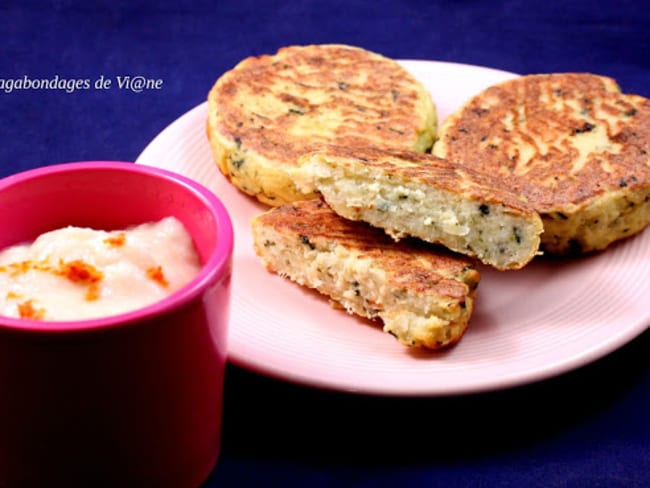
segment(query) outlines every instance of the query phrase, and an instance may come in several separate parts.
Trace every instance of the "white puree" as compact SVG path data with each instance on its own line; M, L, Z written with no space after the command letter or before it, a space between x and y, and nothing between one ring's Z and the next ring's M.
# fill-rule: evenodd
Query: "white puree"
M159 300L185 285L200 271L200 261L191 238L180 221L173 217L168 217L156 222L150 222L119 231L105 231L70 226L42 234L33 243L14 246L0 252L0 315L45 320L74 320L112 315L139 308Z

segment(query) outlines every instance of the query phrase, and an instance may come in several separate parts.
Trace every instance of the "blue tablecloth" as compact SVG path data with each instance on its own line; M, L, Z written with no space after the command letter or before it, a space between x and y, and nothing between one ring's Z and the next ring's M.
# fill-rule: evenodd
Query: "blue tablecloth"
M135 2L102 0L97 2L11 0L0 6L0 79L45 78L63 80L89 80L90 86L68 86L56 90L10 89L6 84L0 92L0 177L33 167L67 161L106 159L133 161L162 128L201 102L218 76L248 55L274 52L284 45L335 42L361 46L394 58L450 61L492 67L519 73L587 71L616 77L624 91L650 97L650 4L640 1L497 1L354 0L273 2L261 0L174 2L168 0ZM497 392L442 398L387 398L318 390L269 378L229 365L227 381L222 458L206 483L206 487L275 486L326 487L367 486L633 487L650 486L650 336L647 332L618 351L583 368L543 382ZM141 92L118 86L115 79L140 76L161 82Z

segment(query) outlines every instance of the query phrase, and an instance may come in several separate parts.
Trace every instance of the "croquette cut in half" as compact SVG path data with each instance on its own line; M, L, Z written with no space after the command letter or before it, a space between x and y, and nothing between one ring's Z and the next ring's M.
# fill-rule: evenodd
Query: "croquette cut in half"
M254 249L268 270L287 278L300 285L314 289L327 296L350 313L371 319L382 319L384 331L393 335L401 343L408 346L436 349L444 348L460 340L466 329L473 310L475 294L480 278L475 261L469 257L452 253L444 248L414 239L405 239L396 243L385 232L362 222L351 221L337 215L323 200L313 199L275 207L253 218L252 225Z
M278 205L306 197L296 189L288 173L302 154L313 151L323 144L332 143L339 145L393 147L421 152L429 150L436 136L437 118L435 106L430 95L423 85L394 60L358 47L336 44L283 47L276 54L248 57L217 79L208 95L207 135L216 164L230 182L244 192L269 205Z
M572 254L604 249L614 242L640 232L650 223L650 100L637 95L623 94L615 79L588 73L553 73L521 76L490 87L471 98L458 110L450 115L440 127L440 139L434 144L433 153L478 171L487 172L501 179L517 193L523 196L542 216L544 227L541 247L545 252L557 254Z
M501 270L522 268L538 254L543 225L539 214L498 179L429 154L364 148L330 147L302 157L299 166L294 172L294 178L298 187L308 192L318 191L337 214L352 220L360 220L382 229L397 240L409 236L444 245L454 251L478 258L482 262Z

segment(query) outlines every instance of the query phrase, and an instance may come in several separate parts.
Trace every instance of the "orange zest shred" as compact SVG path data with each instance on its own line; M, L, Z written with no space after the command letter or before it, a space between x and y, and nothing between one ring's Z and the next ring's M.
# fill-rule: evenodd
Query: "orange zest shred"
M114 247L119 247L124 245L126 240L126 234L122 232L121 232L114 235L108 237L103 241L107 244Z
M151 267L147 269L147 276L151 279L159 284L164 287L168 287L169 283L166 279L163 272L161 265L157 266Z
M7 272L13 277L29 272L30 270L34 270L47 272L51 272L52 269L47 260L39 261L26 260L24 261L13 262L4 266L0 266L0 272Z
M75 261L65 262L61 261L58 272L62 276L73 282L87 284L99 282L103 277L103 273L92 265L81 260L73 260Z
M33 263L29 260L25 261L22 261L10 263L8 266L9 272L11 276L15 276L26 273L33 268Z
M26 319L39 320L43 318L45 314L45 309L41 308L37 308L33 306L33 300L30 299L23 302L17 304L18 311L20 318Z
M100 295L100 290L99 283L103 277L103 273L92 265L81 260L66 262L61 261L58 273L73 282L87 285L85 297L86 301L93 301L99 299Z
M92 283L88 286L86 291L85 298L88 301L94 301L100 298L100 288L98 282L93 282L95 283Z
M85 300L92 301L100 298L100 287L99 283L103 278L103 273L92 265L81 260L74 260L67 263L60 259L58 268L54 268L45 261L36 262L29 260L11 263L5 266L0 267L0 272L8 272L13 276L26 273L32 270L47 272L57 275L69 280L74 283L87 286L85 296ZM37 320L42 319L45 314L45 309L41 308L34 308L32 299L17 304L19 315L22 318L27 318ZM7 299L18 299L23 298L18 294L11 291L7 293ZM164 282L164 278L161 270L161 278Z
M7 271L13 276L26 273L32 270L52 273L63 277L75 283L95 283L99 281L103 278L103 273L92 265L81 260L75 260L67 262L60 260L58 269L52 268L46 261L36 262L29 260L11 263L6 266L0 267L0 272Z

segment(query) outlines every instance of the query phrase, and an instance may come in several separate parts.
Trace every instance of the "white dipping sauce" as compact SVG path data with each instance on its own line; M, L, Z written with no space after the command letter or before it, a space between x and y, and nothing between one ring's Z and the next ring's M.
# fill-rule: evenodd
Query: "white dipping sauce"
M41 320L76 320L113 315L142 307L162 299L183 286L199 273L201 263L191 238L180 221L173 217L167 217L157 222L150 222L119 231L105 231L71 226L44 233L32 243L13 246L0 252L0 315Z

